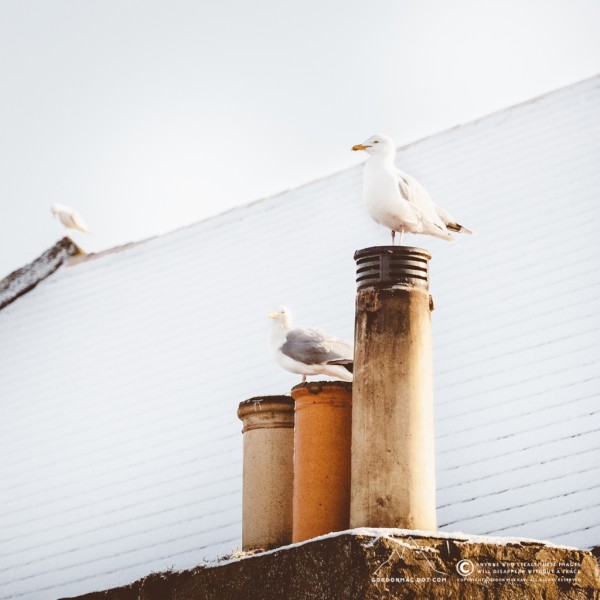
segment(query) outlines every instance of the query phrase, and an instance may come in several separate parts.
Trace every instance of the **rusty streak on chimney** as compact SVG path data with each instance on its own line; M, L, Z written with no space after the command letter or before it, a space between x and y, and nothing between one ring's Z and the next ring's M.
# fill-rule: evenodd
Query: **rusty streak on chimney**
M350 527L387 527L430 530L436 530L431 320L432 303L429 293L428 262L431 256L426 250L403 246L368 247L356 252L357 282L352 428L352 455Z

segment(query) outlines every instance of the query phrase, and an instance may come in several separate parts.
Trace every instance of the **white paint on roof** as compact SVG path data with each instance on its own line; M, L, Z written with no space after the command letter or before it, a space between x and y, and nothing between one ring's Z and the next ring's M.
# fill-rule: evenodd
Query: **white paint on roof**
M2 395L0 473L0 597L33 600L68 596L124 584L158 569L191 567L241 546L241 435L236 413L238 402L257 395L285 393L299 380L274 366L266 348L267 311L286 302L299 320L351 340L354 316L354 249L388 243L388 232L371 221L361 203L361 167L347 171L124 250L63 268L0 312L0 388ZM600 272L598 268L600 211L600 78L595 78L399 150L397 165L418 178L438 202L480 234L455 244L409 236L408 242L431 249L435 359L439 520L442 530L548 539L555 543L585 547L600 543L600 409L598 403L600 376Z

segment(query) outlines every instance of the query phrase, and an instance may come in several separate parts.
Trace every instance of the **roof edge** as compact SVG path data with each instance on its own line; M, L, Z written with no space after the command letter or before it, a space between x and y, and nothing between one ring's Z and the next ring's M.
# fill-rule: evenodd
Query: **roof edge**
M166 237L211 221L217 221L229 215L239 214L258 205L276 201L291 192L296 192L302 189L362 167L363 162L339 169L329 174L306 182L291 188L284 189L274 194L261 197L239 205L233 206L225 210L191 223L185 224L168 231L106 249L95 253L87 253L80 248L67 236L31 263L13 272L0 281L0 310L30 290L55 271L72 256L83 255L69 262L74 266L85 261L103 257L115 253L128 250L159 238ZM470 126L474 126L485 120L538 102L548 97L574 88L600 78L600 72L589 77L552 89L530 98L484 114L474 119L448 127L439 131L408 142L396 148L396 152L400 153L414 146ZM34 282L17 291L11 296L11 290L18 286L19 281L31 274L37 264L49 260L49 255L58 252L61 243L64 251L70 244L73 248L59 260L57 264Z
M433 138L440 137L458 130L479 124L480 122L544 100L548 97L561 93L596 79L600 80L600 72L589 77L566 84L559 87L550 89L537 95L489 112L485 112L478 117L452 125L433 133L414 139L396 147L396 152L400 153L416 145L427 142ZM171 230L134 243L143 243L157 237L161 237L214 220L227 216L233 213L242 212L259 204L277 200L278 198L288 194L338 176L363 166L364 161L341 168L328 174L305 182L293 187L284 189L276 193L265 196L234 206L191 223L177 227Z
M396 148L397 153L403 151L428 140L432 138L454 132L459 129L477 125L482 121L491 118L497 117L501 115L524 107L528 105L534 104L556 94L565 92L581 85L584 85L596 79L600 80L600 72L594 75L568 83L556 88L552 88L535 96L519 101L501 108L482 113L480 116L445 128L441 130L421 137L406 143Z
M29 264L14 271L0 281L0 310L31 290L42 281L54 273L66 260L75 255L86 253L68 237L64 237Z

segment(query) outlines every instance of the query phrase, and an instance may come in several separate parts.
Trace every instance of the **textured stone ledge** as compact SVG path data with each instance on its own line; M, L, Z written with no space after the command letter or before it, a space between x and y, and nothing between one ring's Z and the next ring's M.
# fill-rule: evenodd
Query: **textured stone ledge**
M421 598L426 599L511 600L520 599L535 600L600 599L600 574L597 562L590 552L565 548L528 540L442 535L369 529L334 534L272 551L240 556L223 561L215 566L199 567L188 571L153 574L128 586L79 596L76 600L190 600L194 599L227 600L307 600L352 599L360 600Z
M41 282L52 274L70 257L85 253L70 238L64 237L52 247L31 263L13 272L0 281L0 310L31 290Z

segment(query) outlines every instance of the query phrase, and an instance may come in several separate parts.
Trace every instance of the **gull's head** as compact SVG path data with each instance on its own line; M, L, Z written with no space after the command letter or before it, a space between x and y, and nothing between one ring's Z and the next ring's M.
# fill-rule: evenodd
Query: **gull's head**
M273 319L274 323L282 328L286 329L291 326L291 314L288 308L284 306L281 306L278 311L269 312L267 316L271 319Z
M394 142L388 137L381 134L374 134L362 143L352 147L352 151L357 151L362 150L371 155L394 156L396 152Z
M68 210L68 206L58 203L54 203L51 207L51 212L53 215L57 215L61 212Z

